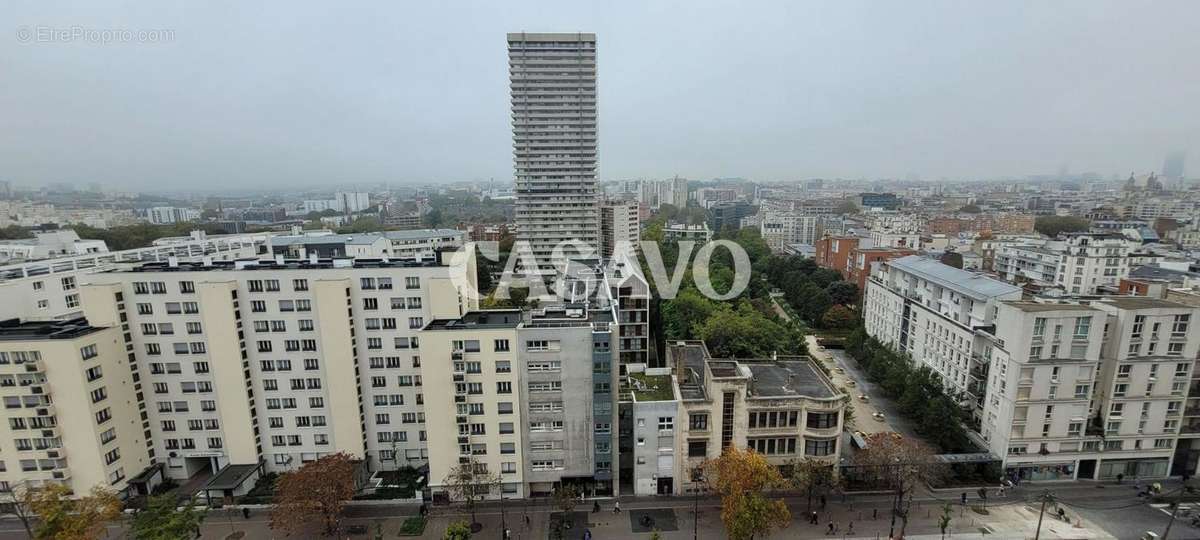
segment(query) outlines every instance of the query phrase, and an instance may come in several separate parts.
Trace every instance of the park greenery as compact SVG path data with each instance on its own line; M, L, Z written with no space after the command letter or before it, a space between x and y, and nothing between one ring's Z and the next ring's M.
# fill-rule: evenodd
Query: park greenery
M906 355L896 352L890 347L867 335L864 328L860 326L854 330L846 340L846 350L861 366L869 379L879 385L885 395L894 400L902 413L913 421L913 427L922 437L945 453L973 452L973 445L968 437L963 423L966 416L961 404L965 398L946 389L940 377L927 366L916 366Z
M195 499L190 500L180 508L175 494L163 494L149 497L145 508L137 512L131 520L131 536L137 540L175 540L189 537L195 534L204 518L204 511L195 507Z
M1089 230L1090 225L1090 221L1085 218L1068 216L1040 216L1035 219L1034 230L1053 239L1062 233L1079 232L1085 232Z
M811 259L773 254L755 228L722 231L716 238L733 241L745 250L751 261L751 275L746 291L736 299L727 301L712 300L701 293L688 270L684 277L683 285L675 298L661 301L662 334L666 340L702 339L716 357L768 357L773 354L805 354L804 334L807 327L846 329L852 327L857 318L852 307L858 301L857 285L843 281L839 272L819 267ZM725 249L717 249L710 261L709 277L717 293L728 292L734 281L733 257ZM673 269L681 253L678 243L666 242L659 245L665 269ZM780 316L773 304L772 288L780 292L779 301L800 317L800 322Z
M27 492L27 504L33 515L37 516L37 524L33 529L32 537L36 540L95 540L106 534L106 525L120 516L122 505L114 492L98 486L94 488L86 495L75 497L68 486L60 484L51 484L41 488L31 489Z

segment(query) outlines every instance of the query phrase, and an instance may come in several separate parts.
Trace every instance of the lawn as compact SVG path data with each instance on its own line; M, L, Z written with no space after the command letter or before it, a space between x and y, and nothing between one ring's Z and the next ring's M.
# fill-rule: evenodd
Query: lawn
M641 402L656 401L668 401L674 399L674 394L671 381L671 377L666 375L647 375L644 373L637 372L628 374L631 380L641 383L640 385L635 385L630 388L633 392L637 400Z

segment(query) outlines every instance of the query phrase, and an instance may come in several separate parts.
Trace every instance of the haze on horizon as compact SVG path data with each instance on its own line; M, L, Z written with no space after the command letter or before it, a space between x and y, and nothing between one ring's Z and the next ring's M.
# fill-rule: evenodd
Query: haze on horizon
M20 184L67 182L128 189L279 188L337 183L446 181L512 177L506 31L590 31L598 34L600 179L681 175L698 179L735 175L762 181L808 178L991 177L1093 171L1106 175L1159 170L1167 151L1186 150L1192 177L1200 164L1200 32L1200 2L1126 2L729 2L697 1L626 3L498 2L374 3L369 7L313 2L50 3L24 0L6 3L0 37L0 178ZM94 29L173 30L174 39L164 43L21 42L19 29L76 27Z

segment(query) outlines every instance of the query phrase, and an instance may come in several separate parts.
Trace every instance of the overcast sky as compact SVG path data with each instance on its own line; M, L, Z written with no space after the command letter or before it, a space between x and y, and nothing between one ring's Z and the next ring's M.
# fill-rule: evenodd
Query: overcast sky
M817 177L976 177L1093 171L1107 175L1159 170L1168 150L1188 150L1191 177L1200 167L1200 1L1148 2L720 2L430 1L359 3L331 2L56 2L7 0L0 12L0 176L21 184L98 182L120 188L211 188L308 186L331 182L409 182L512 178L505 33L509 31L590 31L598 33L601 178L742 176L760 181ZM174 38L164 43L94 43L82 38L44 42L38 32L76 27L90 30L171 30Z

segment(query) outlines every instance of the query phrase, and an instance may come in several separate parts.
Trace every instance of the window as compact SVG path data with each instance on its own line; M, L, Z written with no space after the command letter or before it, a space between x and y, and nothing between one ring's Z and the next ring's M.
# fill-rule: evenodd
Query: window
M363 298L363 310L378 310L378 299L374 298Z
M420 288L420 281L419 277L414 276L410 277L405 277L405 288L411 290Z
M837 426L839 417L838 413L835 412L831 413L807 413L806 427L812 429L823 429L835 427Z
M707 453L707 440L688 440L688 457L706 457Z
M509 340L505 339L495 339L494 342L494 352L510 352L509 344Z
M1186 334L1190 319L1190 314L1182 314L1180 315L1175 315L1172 325L1172 334L1177 334L1181 335Z
M186 294L194 293L195 289L194 282L190 281L179 281L179 288L181 293Z
M837 439L825 440L810 440L806 439L804 454L807 456L827 456L832 455L836 452L837 443Z
M423 317L409 317L408 324L410 329L419 329L423 327Z
M658 430L662 431L673 430L673 417L658 417Z
M1074 331L1074 337L1077 339L1086 339L1090 333L1091 317L1080 317L1076 319Z
M1045 333L1046 323L1046 319L1040 317L1035 319L1033 330L1033 335L1036 339L1036 337L1042 337Z
M293 291L308 291L308 281L305 279L293 279Z
M504 381L500 382L497 382L497 393L502 394L510 394L512 391L511 386L511 382ZM561 383L557 383L561 388ZM532 392L532 386L531 389Z
M83 360L87 360L98 356L97 345L88 345L80 349L81 355Z

